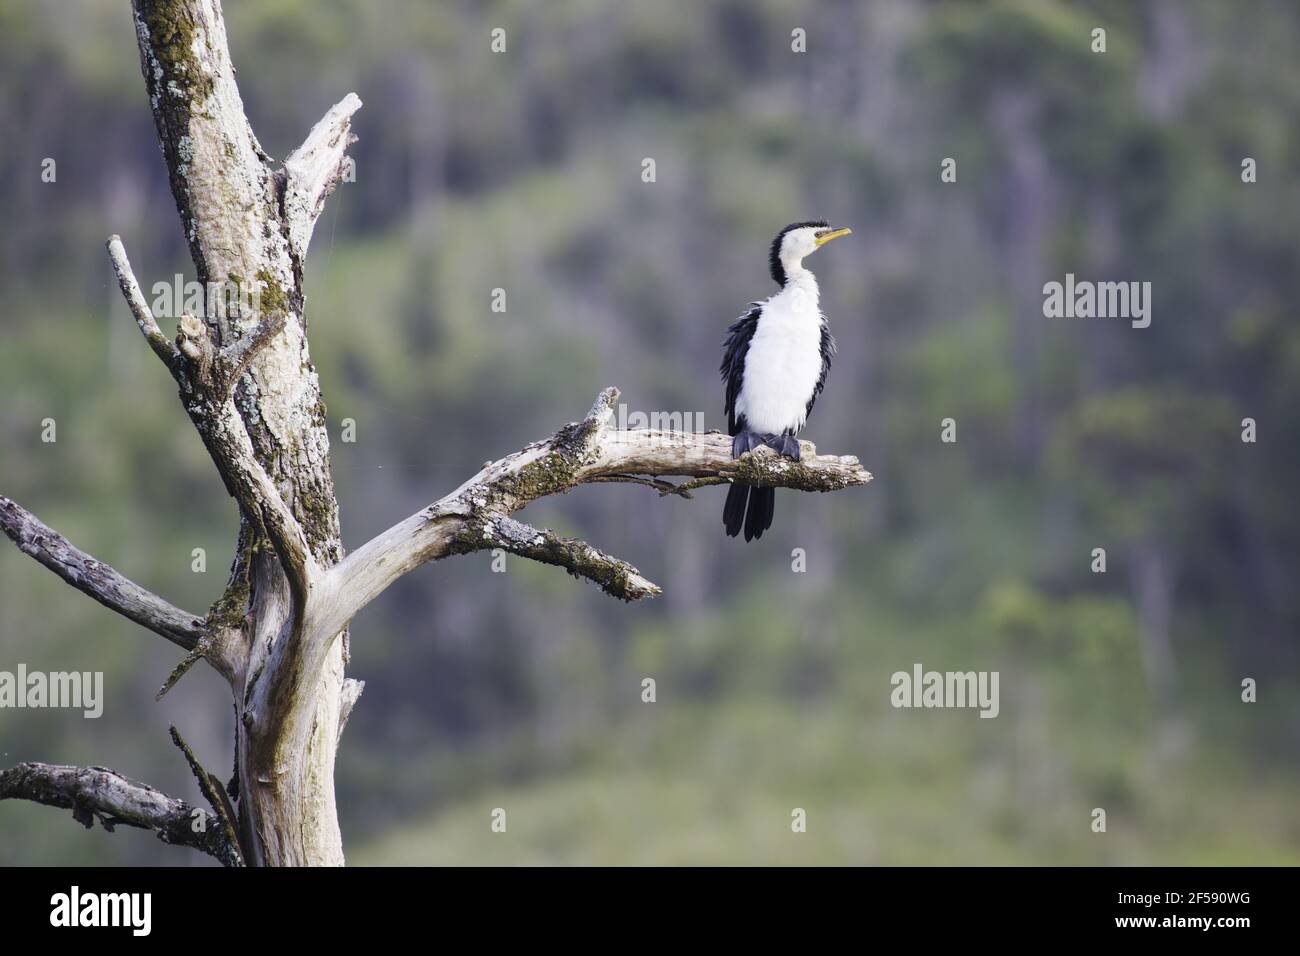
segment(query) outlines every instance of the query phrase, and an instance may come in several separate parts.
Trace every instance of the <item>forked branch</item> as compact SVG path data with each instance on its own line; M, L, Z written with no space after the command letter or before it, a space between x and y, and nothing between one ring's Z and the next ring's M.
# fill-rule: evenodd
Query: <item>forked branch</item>
M287 318L282 311L266 315L250 334L220 349L212 341L206 324L187 314L181 317L175 346L165 338L143 297L120 238L115 235L106 243L121 287L141 332L180 386L186 407L226 486L243 511L263 527L283 566L299 619L302 614L315 565L302 528L257 458L245 425L231 397L235 386L255 357L283 330Z
M716 433L685 433L649 429L619 430L609 428L618 389L605 389L584 419L561 428L555 435L485 467L456 490L375 537L327 572L323 591L333 605L328 626L341 625L401 576L424 563L454 554L495 547L566 568L569 572L592 580L612 595L629 601L656 595L661 591L626 562L602 552L581 541L565 539L511 520L509 516L533 501L589 482L626 481L649 485L664 494L733 481L812 492L835 491L869 482L872 477L853 456L819 455L811 442L801 442L802 461L785 460L764 447L734 461L729 437ZM689 479L680 486L664 480L670 475Z

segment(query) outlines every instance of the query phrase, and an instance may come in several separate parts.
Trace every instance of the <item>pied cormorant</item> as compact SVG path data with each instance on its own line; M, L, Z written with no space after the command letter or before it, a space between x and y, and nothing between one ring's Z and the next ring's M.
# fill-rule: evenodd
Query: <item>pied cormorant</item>
M770 272L781 289L765 301L757 302L728 329L720 371L726 387L725 406L734 459L763 444L797 461L800 453L796 436L803 427L824 384L836 346L819 306L819 290L814 274L802 266L803 259L826 243L851 232L848 228L830 229L826 221L807 221L788 225L775 237L770 250ZM736 537L743 527L746 542L758 538L772 525L775 489L733 484L728 492L723 517L727 535Z

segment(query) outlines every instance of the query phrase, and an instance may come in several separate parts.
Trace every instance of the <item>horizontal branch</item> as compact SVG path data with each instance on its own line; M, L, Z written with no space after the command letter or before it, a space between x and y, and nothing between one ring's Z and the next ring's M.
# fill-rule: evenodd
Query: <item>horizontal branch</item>
M0 496L0 527L22 552L33 558L71 585L107 607L187 650L193 650L206 632L204 619L180 609L131 581L109 566L77 548L56 532L10 499Z
M638 429L606 432L592 460L577 471L575 483L585 483L608 475L622 473L652 476L679 476L695 479L676 488L696 488L706 484L738 482L761 487L779 487L808 492L830 492L868 483L873 479L855 456L820 455L811 441L800 441L801 458L798 462L780 456L765 445L735 460L731 456L731 438L719 433L691 433Z
M327 572L323 589L325 630L340 627L402 575L429 561L465 551L489 521L499 531L502 519L535 500L588 483L629 480L650 485L664 494L730 482L811 492L829 492L866 484L873 478L853 456L819 455L812 442L801 441L801 461L795 462L763 447L733 460L730 439L718 433L685 433L649 429L619 430L609 428L618 389L605 389L583 421L567 425L550 438L486 466L456 490L373 538ZM631 566L581 543L519 526L535 537L493 545L568 568L571 572L592 578L610 593L630 600L659 592ZM610 575L629 574L626 586L607 586ZM669 476L688 478L681 486L662 480Z
M193 848L216 858L226 866L240 866L238 848L231 844L219 822L205 811L106 768L85 768L37 763L23 763L0 772L0 799L22 799L53 807L72 810L74 819L89 829L96 819L110 832L119 824L154 831L164 843Z

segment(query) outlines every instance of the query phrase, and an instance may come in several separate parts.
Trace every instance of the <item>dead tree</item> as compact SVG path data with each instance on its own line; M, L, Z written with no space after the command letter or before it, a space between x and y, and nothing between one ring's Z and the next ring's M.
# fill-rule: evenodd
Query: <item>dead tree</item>
M313 228L346 163L351 118L362 102L351 93L332 108L280 167L263 151L246 119L227 46L220 0L133 0L142 70L178 211L200 283L225 289L257 280L256 308L241 301L229 314L181 317L174 341L163 332L145 300L118 236L106 244L122 290L145 341L178 383L180 401L239 508L240 524L229 582L205 615L179 609L80 550L13 501L0 496L0 526L19 548L79 590L187 652L158 695L165 693L200 659L229 681L236 713L235 776L227 787L201 768L173 730L212 810L202 811L110 770L26 763L0 773L0 799L19 798L71 809L77 821L149 828L165 841L194 847L229 865L338 865L344 862L332 777L340 735L363 684L345 676L348 622L397 579L425 561L494 548L561 567L628 602L660 593L631 565L590 545L521 523L512 516L532 501L592 482L625 481L688 498L694 487L732 482L829 492L871 480L856 458L821 455L806 441L799 464L760 450L733 462L726 436L611 428L616 389L604 390L583 419L480 470L456 489L345 555L330 467L326 417L306 335L302 273Z

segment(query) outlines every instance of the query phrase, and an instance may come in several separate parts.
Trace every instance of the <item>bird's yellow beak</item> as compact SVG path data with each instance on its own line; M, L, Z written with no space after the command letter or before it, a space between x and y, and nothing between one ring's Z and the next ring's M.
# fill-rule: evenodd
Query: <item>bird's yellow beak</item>
M852 230L847 227L843 227L823 232L815 237L816 246L820 247L834 239L851 234Z

